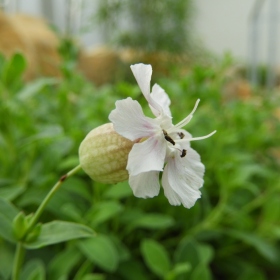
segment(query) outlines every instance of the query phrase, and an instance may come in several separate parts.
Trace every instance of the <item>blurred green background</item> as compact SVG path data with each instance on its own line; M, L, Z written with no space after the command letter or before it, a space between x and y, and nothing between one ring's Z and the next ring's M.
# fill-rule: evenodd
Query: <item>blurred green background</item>
M206 167L205 180L201 198L192 209L170 206L162 191L157 198L143 200L134 197L127 182L111 185L105 185L92 181L82 172L66 181L62 187L49 204L40 221L46 223L55 220L60 220L84 224L96 231L97 237L69 241L27 251L20 279L131 280L153 279L178 280L230 279L247 280L280 279L280 182L279 178L280 154L279 140L280 132L280 95L277 86L269 90L264 87L265 82L257 87L250 84L246 78L247 66L240 67L236 59L229 54L222 57L215 57L196 42L190 28L185 28L186 21L190 27L192 15L191 1L153 1L154 5L150 5L148 1L138 1L136 8L134 1L115 1L123 5L111 6L112 1L104 1L100 7L98 24L112 25L113 14L117 15L118 8L130 10L135 21L132 33L120 33L110 45L110 51L102 53L103 60L94 56L81 62L83 50L71 36L58 35L59 74L41 73L31 76L26 75L30 66L27 53L23 52L7 55L3 49L0 61L0 279L9 279L11 274L15 245L6 233L8 228L18 211L28 214L34 212L52 186L61 176L78 164L78 148L85 135L92 129L107 122L109 113L113 110L115 101L128 97L138 100L148 113L149 109L129 69L130 63L143 62L153 64L153 82L161 85L170 96L174 123L178 122L191 111L197 98L201 99L200 105L187 129L193 136L201 136L217 129L217 134L206 140L192 143L193 148L198 151ZM119 49L129 46L129 60ZM265 80L267 68L262 66L259 70ZM112 60L112 46L118 46L118 50ZM108 75L106 79L102 80L104 72ZM146 27L157 25L155 30Z

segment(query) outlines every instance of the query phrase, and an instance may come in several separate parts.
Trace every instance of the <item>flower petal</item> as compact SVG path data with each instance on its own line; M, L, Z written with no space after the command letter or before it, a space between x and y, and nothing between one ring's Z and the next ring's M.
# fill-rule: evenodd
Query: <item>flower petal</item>
M151 65L146 65L141 63L139 64L131 65L130 67L140 88L146 99L150 94L150 85L152 73L152 69Z
M191 179L191 183L193 187L198 189L202 187L204 182L203 178L205 170L205 166L201 163L200 155L193 149L190 146L187 150L187 155L183 158L182 159L184 168L185 168L186 172L186 176L190 178Z
M148 102L150 106L151 106L157 111L161 112L161 107L152 97L150 93L150 85L152 73L152 69L151 65L146 65L141 63L139 64L131 65L130 67L141 90L144 96Z
M170 204L174 205L178 205L183 204L186 208L190 208L194 205L196 201L201 195L199 188L202 187L203 183L204 165L200 162L200 158L197 152L189 147L187 151L187 155L185 157L181 158L179 153L175 156L169 158L164 170L163 174L162 183L164 190L165 196L169 199Z
M129 184L133 192L136 197L146 198L150 198L158 195L160 190L159 177L159 172L157 171L149 171L151 172L147 172L141 173L135 176L130 176L129 179Z
M158 84L155 84L152 88L151 96L154 100L156 102L160 105L164 113L165 114L171 117L171 114L169 106L170 106L171 102L168 95L167 94ZM153 112L155 116L159 116L159 115L161 112L157 110L150 106L152 111Z
M155 120L145 116L140 105L137 101L133 100L130 97L123 100L116 101L116 108L110 113L109 118L112 123L113 123L115 131L124 137L132 141L145 137L149 137L157 132L159 128L159 126Z
M130 176L134 176L144 172L153 171L162 171L163 169L164 161L166 153L166 142L163 136L158 135L149 138L143 142L134 144L129 154L128 158L127 169Z

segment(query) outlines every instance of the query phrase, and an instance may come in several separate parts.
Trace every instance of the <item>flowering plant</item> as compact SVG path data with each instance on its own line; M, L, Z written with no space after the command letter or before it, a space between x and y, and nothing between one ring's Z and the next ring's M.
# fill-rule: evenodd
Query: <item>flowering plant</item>
M127 169L129 174L129 183L135 196L144 198L157 196L160 190L159 173L163 170L162 181L162 185L164 190L164 194L172 205L183 205L188 208L192 207L201 194L199 190L203 184L203 178L205 167L201 162L199 154L189 146L191 141L204 139L213 135L216 131L202 137L193 138L190 133L182 128L191 120L200 100L197 101L193 110L188 116L176 125L172 125L172 118L169 106L171 103L167 94L159 85L155 84L150 94L150 84L152 73L152 69L151 65L137 64L131 66L132 71L145 98L148 102L155 119L145 116L139 103L129 98L122 100L116 102L116 107L109 116L116 132L135 143L128 155Z

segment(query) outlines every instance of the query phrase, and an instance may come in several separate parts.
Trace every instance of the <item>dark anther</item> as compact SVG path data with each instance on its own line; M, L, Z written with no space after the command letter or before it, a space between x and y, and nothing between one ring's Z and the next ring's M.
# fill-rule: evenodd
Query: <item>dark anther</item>
M181 158L185 157L187 153L187 150L183 149L182 151Z
M185 135L183 134L185 133L179 132L178 135L180 138L181 139L183 139Z
M163 132L165 139L173 145L175 145L175 141L169 136L165 130L163 130Z

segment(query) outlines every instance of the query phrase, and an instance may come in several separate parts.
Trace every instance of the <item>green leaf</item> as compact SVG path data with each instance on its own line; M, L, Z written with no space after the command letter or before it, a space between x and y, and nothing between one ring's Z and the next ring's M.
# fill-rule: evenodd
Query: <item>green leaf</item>
M67 181L67 191L76 196L79 196L90 202L92 201L92 196L85 181L78 178L72 177ZM72 169L74 166L71 167L71 168Z
M81 280L105 280L106 278L106 276L102 274L87 274L83 276Z
M195 241L191 239L186 239L179 243L179 244L175 252L175 259L176 263L187 263L191 264L191 267L195 267L200 263L199 244Z
M191 270L191 265L188 263L177 263L174 267L169 273L166 279L166 280L177 279L178 277L179 276L183 276L181 277L188 275L185 273L189 273Z
M21 186L10 186L8 187L1 187L0 190L0 197L1 197L6 200L8 200L10 201L14 199L19 195L25 190L25 188Z
M132 195L132 191L130 187L127 182L121 182L109 188L108 189L105 193L104 196L107 198L116 199L120 199L128 197Z
M46 278L46 274L44 265L42 261L35 259L37 260L32 260L27 263L24 267L22 273L20 277L20 280L45 280Z
M142 262L131 260L125 262L121 262L119 268L118 267L118 272L122 277L121 279L127 280L131 280L131 275L133 275L133 280L146 280L147 278L147 272L145 269L144 265L142 265Z
M259 280L263 280L267 279L267 278L262 270L257 267L257 265L255 266L251 264L244 264L244 268L241 270L239 275L237 279L238 280L252 280L250 279Z
M13 83L15 81L19 80L24 71L26 67L26 61L23 55L19 53L17 53L13 55L11 59L7 65L7 67L5 70L5 82L8 86L9 83Z
M210 280L212 279L211 272L207 266L203 264L199 264L194 270L192 274L191 275L190 280Z
M151 271L160 277L164 277L169 272L170 268L170 262L169 258L168 253L164 247L159 243L151 239L145 239L141 244L141 252L146 264L150 269Z
M137 228L156 229L163 229L171 227L173 224L174 226L174 219L171 217L166 215L160 214L146 214L141 217L137 219L134 220L130 226L132 227L130 228Z
M236 238L253 247L264 257L268 260L272 262L277 263L278 259L278 253L276 248L265 240L251 232L249 233L241 231L235 230L228 230L227 229L226 234L230 235L234 238Z
M50 85L54 85L58 83L58 80L54 78L41 78L26 84L26 86L19 92L18 93L18 98L20 101L24 101L27 99L32 97L36 94L40 93L41 90L45 87Z
M85 240L79 242L79 247L84 254L93 262L105 270L109 272L112 272L116 270L119 262L119 258L117 250L114 244L110 239L110 238L104 235L98 235L94 238L93 238Z
M95 227L99 224L104 222L120 214L121 211L122 213L123 208L121 204L115 201L103 201L105 202L101 202L95 205L93 209L93 213L90 214L90 218L92 221L92 226Z
M200 258L200 262L206 265L208 265L212 259L214 255L214 251L212 247L209 245L203 244L199 244L198 249L199 254Z
M10 279L10 275L12 270L14 258L14 247L11 248L10 244L2 241L1 243L0 241L0 279Z
M25 244L25 247L29 249L35 249L54 244L74 239L84 238L96 236L95 235L94 231L90 228L82 224L75 223L62 221L54 221L49 223L43 224L41 230L39 237L34 242Z
M265 203L263 206L263 209L262 220L268 225L278 224L279 219L280 215L280 205L278 196L271 196L269 199L269 203Z
M67 248L62 251L58 252L55 256L51 261L48 268L48 272L50 276L50 279L59 279L64 275L69 275L69 274L73 268L74 267L78 265L78 264L82 259L82 254L77 247L72 246Z
M11 242L14 242L15 240L13 232L13 221L15 217L18 213L19 211L9 202L1 198L0 199L0 236L1 236L5 239Z

